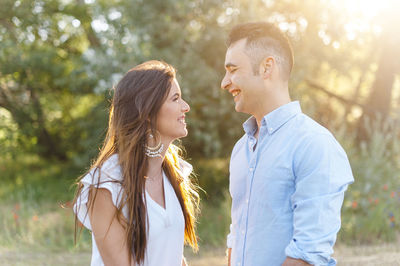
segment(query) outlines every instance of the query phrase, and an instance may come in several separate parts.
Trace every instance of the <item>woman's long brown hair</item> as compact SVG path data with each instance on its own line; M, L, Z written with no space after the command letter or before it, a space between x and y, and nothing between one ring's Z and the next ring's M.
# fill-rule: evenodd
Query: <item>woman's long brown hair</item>
M169 92L176 72L172 66L164 62L156 61L148 61L129 70L114 89L112 104L110 109L108 130L105 140L98 156L90 169L94 169L101 174L100 169L104 162L113 154L117 154L123 177L121 182L123 203L117 207L116 219L125 227L127 244L135 261L139 264L143 262L147 245L147 238L148 222L146 206L143 195L145 188L145 176L148 166L148 161L144 148L149 132L156 132L156 121L157 115ZM189 177L184 177L181 171L180 158L180 149L171 143L166 153L162 166L164 171L173 187L181 206L185 222L185 243L191 245L194 250L198 250L195 229L196 214L198 209L199 197L195 186ZM84 185L79 182L83 176L78 179L78 186L74 201L75 205ZM97 193L97 188L90 191L95 194L88 203L88 210L92 209ZM123 217L122 210L125 205L128 211L128 217ZM78 220L75 214L75 239L76 239ZM100 185L95 180L96 188Z

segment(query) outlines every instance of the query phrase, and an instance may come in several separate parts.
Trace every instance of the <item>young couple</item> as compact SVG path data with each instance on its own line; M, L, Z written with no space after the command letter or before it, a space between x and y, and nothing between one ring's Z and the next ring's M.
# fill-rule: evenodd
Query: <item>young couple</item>
M225 63L226 73L220 87L233 95L236 111L252 115L243 125L245 134L235 145L231 156L229 189L232 197L232 221L227 241L229 265L288 265L335 265L336 261L331 256L337 233L340 228L340 211L345 191L353 179L351 170L346 154L330 132L302 113L298 102L291 102L288 89L288 83L293 63L293 55L291 45L283 33L270 23L245 23L234 27L229 35ZM187 265L183 256L184 242L197 249L195 229L195 217L198 204L198 195L190 180L191 166L180 157L178 148L172 144L174 140L187 136L185 113L189 111L189 105L183 100L173 67L163 62L149 61L135 67L128 71L115 88L110 114L108 132L101 152L88 173L80 179L74 207L76 216L92 233L92 265L133 265L170 266Z

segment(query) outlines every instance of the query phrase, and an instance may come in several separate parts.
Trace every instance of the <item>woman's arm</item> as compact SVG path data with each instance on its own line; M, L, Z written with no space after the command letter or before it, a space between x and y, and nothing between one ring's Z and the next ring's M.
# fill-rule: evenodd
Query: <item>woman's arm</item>
M90 220L93 234L104 264L108 266L115 265L129 265L129 259L131 255L126 242L126 232L124 228L117 220L115 215L117 210L112 201L111 193L106 189L101 188L97 190L97 194L93 203L95 189L92 189L89 196L90 200L93 204L92 208L89 209L88 213ZM135 265L133 258L131 260L131 265Z
M228 262L228 266L231 266L231 256L232 248L228 248L227 252Z

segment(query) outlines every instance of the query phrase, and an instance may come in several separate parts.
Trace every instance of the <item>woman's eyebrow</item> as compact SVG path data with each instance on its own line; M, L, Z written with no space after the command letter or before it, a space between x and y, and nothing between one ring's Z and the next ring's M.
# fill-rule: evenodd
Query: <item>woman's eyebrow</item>
M173 98L176 96L178 96L179 98L180 94L180 93L177 92L175 93L170 97Z

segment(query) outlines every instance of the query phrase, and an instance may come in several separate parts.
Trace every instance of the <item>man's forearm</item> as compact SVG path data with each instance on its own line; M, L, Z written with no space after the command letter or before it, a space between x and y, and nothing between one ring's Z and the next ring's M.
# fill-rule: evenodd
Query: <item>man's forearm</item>
M289 257L288 256L282 265L283 266L307 266L312 265L304 261L299 259L296 259Z

